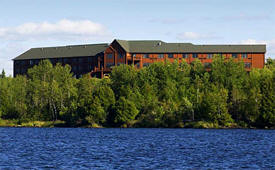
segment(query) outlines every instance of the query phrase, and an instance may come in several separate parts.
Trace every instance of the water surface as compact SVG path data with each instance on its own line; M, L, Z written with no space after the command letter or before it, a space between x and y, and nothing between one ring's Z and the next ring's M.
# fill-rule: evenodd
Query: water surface
M198 129L97 129L75 128L0 128L0 169L42 169L46 168L61 169L184 169L188 168L193 169L238 169L242 168L255 169L275 169L275 130L238 130L234 129L230 130Z

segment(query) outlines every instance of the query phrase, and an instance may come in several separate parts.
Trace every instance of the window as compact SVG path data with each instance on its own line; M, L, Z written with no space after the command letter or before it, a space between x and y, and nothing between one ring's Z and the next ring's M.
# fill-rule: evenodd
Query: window
M118 55L119 59L123 59L124 57L124 55L120 53Z
M32 65L33 65L33 60L29 60L29 64Z
M158 58L164 58L164 54L158 54Z
M82 67L81 66L77 66L77 70L80 71L82 70Z
M136 56L136 54L131 55L135 58Z
M83 62L83 58L78 58L78 62L81 63Z
M150 65L150 63L143 63L143 67L146 67Z
M107 63L106 66L108 68L110 68L115 65L112 63Z
M149 54L145 54L144 53L143 58L149 58Z
M211 67L211 63L204 63L204 67L207 69L210 69Z
M241 55L243 59L246 59L247 58L247 54L243 54Z
M57 60L58 59L50 59L51 62L54 66L56 64Z
M137 63L136 66L138 68L140 68L140 63Z
M237 54L233 53L235 54L232 54L232 58L237 58L238 57Z
M173 54L168 54L168 58L173 58Z
M113 55L114 54L110 53L108 54L107 55L108 60L109 59L113 59Z
M78 61L77 58L73 58L72 60L74 64L75 63Z
M245 68L251 68L251 63L244 63Z
M19 69L15 69L15 74L18 74L19 73Z
M68 61L68 59L66 57L64 60L64 63L67 63Z
M210 59L214 58L213 57L213 54L207 54L207 58Z
M192 54L193 59L194 58L197 58L199 56L196 54Z
M182 54L182 58L188 58L188 54Z
M125 63L119 62L118 61L117 66L123 65L121 64L123 64Z
M77 70L77 67L76 66L72 66L72 70L73 72Z

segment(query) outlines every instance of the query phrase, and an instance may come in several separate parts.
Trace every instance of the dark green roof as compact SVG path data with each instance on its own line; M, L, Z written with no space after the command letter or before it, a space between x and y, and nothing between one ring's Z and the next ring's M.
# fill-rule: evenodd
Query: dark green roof
M137 40L133 41L119 40L113 40L119 43L122 48L127 52L134 53L266 53L266 45L195 45L191 43L167 43L160 40ZM94 56L105 51L109 44L87 44L85 45L77 45L65 46L53 47L37 48L33 48L29 50L15 58L13 60L35 59L58 58L75 57L79 57Z
M137 41L117 40L113 40L118 42L125 51L131 53L265 53L266 51L266 45L195 45L191 43L167 43L160 40L141 40Z
M55 58L75 57L79 57L94 56L100 53L105 51L106 48L108 48L108 44L88 44L86 45L79 45L63 46L55 47L37 48L33 48L29 50L15 58L12 60L36 59Z

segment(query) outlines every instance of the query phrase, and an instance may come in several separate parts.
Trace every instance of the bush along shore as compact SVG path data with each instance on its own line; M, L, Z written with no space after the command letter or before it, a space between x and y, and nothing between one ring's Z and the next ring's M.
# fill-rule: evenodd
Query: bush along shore
M0 126L47 127L133 127L210 128L275 128L275 60L268 59L264 69L252 69L249 73L245 70L243 62L236 62L230 59L226 60L220 57L215 57L210 69L206 69L200 61L196 60L190 64L174 62L156 63L142 69L137 69L132 66L126 65L114 67L110 77L105 79L91 78L88 74L78 79L74 78L68 65L64 67L58 64L54 66L47 60L41 61L38 66L28 69L28 76L6 77L4 71L0 75Z

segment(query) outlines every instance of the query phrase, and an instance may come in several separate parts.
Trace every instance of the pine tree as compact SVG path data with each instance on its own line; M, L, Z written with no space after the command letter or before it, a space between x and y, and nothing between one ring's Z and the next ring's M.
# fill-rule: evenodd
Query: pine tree
M0 74L0 78L5 78L6 77L6 73L5 73L4 69L2 69L2 73Z

